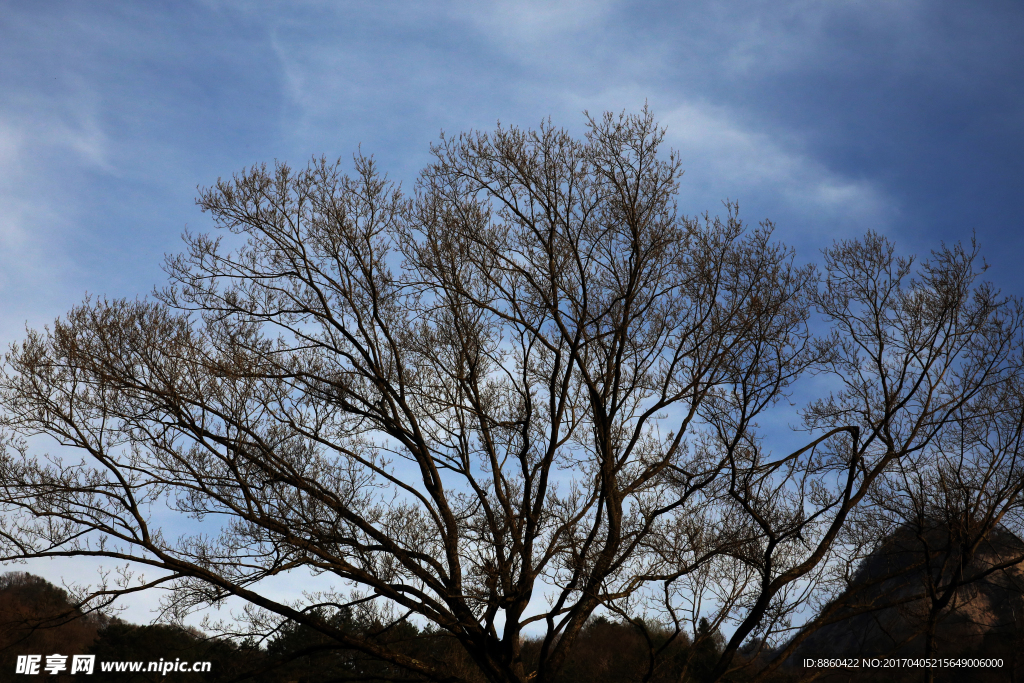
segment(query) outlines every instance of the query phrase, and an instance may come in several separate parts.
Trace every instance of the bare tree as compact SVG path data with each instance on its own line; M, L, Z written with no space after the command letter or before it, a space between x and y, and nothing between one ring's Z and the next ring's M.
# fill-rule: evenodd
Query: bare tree
M805 430L822 436L787 457L772 456L744 418L748 406L742 398L730 406L725 419L712 415L701 435L728 463L729 476L716 479L725 499L742 508L737 518L755 542L744 546L741 553L723 552L712 562L691 561L699 543L683 544L670 564L678 570L664 577L664 590L657 606L681 631L692 630L701 614L712 614L716 626L731 621L736 627L715 673L723 676L731 667L753 667L763 677L785 662L817 627L885 607L882 603L857 604L858 591L851 592L851 571L900 523L891 506L900 505L894 483L910 469L920 474L944 472L945 489L919 485L919 504L954 518L969 511L953 497L962 493L985 519L973 526L968 545L982 543L1010 509L1019 509L1022 478L1015 427L1023 414L1017 390L1021 368L1021 308L1015 300L1002 298L990 285L978 282L977 249L943 248L915 270L913 258L900 258L886 239L871 233L862 240L840 242L824 252L824 276L814 304L832 330L814 342L816 361L810 371L830 377L837 389L801 410ZM951 445L959 437L960 479L953 477ZM747 637L753 646L740 661L730 659ZM811 603L823 608L809 621L797 613ZM736 452L750 453L750 464L744 467L731 460ZM786 643L767 657L764 645ZM966 431L975 435L969 445L962 440ZM722 505L704 508L720 516ZM849 439L829 438L845 430ZM831 600L845 588L844 600Z
M825 279L772 239L771 223L747 231L731 206L726 219L682 217L674 204L681 167L675 153L657 156L663 133L646 112L590 119L585 140L549 126L442 137L411 198L378 172L372 160L357 156L353 177L321 158L301 171L259 165L202 192L198 202L220 228L245 236L245 245L231 252L208 235L186 235L187 251L165 264L171 283L149 300L90 300L9 352L0 385L4 427L2 559L87 555L138 563L164 572L146 584L105 586L94 601L157 584L172 589L168 607L177 616L232 595L251 605L240 625L265 636L285 618L426 679L455 682L475 676L332 625L330 608L357 606L432 624L458 641L487 681L553 680L591 614L601 606L635 620L661 612L662 626L732 629L710 677L718 679L744 662L735 656L742 643L783 633L809 587L827 579L849 517L884 473L929 445L972 400L1016 374L1020 315L988 287L977 284L972 252L944 248L912 278L912 265L875 234L825 252ZM791 453L774 453L757 423L770 409L785 409L794 381L818 373L831 374L842 388L804 410L806 445ZM300 604L282 603L260 592L260 580L292 570L326 574L355 595L316 593ZM84 453L82 462L33 456L23 437L45 434ZM155 522L173 513L202 522L194 532L171 540ZM543 632L535 672L523 665L521 646L527 627ZM821 339L810 334L815 309L833 326Z
M793 643L811 648L800 656L824 652L831 656L922 656L926 658L966 655L992 656L1010 654L1011 678L1016 667L1013 655L1021 631L1016 616L1024 605L1024 528L1022 524L1024 480L1024 397L1017 377L980 392L959 410L927 447L900 459L877 483L847 529L847 540L865 551L848 556L847 573L837 585L844 593L823 605L818 616ZM934 681L935 670L927 667L920 673L924 681Z
M871 508L900 521L902 527L912 533L914 548L922 560L921 587L926 596L922 630L925 657L936 657L936 628L941 620L969 608L968 587L981 581L1006 583L1019 598L1024 592L1018 565L1024 561L1024 544L1015 533L1021 534L1024 484L1024 408L1019 384L1009 382L994 392L987 392L966 406L926 456L908 458L886 476L886 485L880 488ZM934 680L931 669L925 680Z

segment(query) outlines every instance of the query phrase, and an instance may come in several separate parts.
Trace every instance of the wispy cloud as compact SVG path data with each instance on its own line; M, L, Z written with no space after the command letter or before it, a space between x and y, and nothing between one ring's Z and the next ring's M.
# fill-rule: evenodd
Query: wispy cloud
M41 313L46 317L53 317L45 303L54 293L70 284L77 269L68 239L75 228L81 198L76 191L75 175L82 172L112 173L110 143L99 122L97 103L92 95L79 93L74 96L51 102L47 107L19 108L16 98L0 108L0 297L7 302L0 334L7 338L21 335L24 321Z
M470 22L494 40L499 41L518 58L529 59L531 51L525 48L541 45L548 49L571 43L581 32L603 25L613 9L618 3L613 0L499 0L491 3L462 2L449 6L448 14L452 19L468 18Z
M799 139L779 132L774 134L745 126L723 108L703 103L685 103L663 114L659 119L667 129L667 142L680 151L685 165L696 170L688 180L736 200L738 194L776 196L790 211L833 221L841 219L844 223L880 228L889 222L896 210L893 200L876 184L864 179L851 178L829 168L801 147Z

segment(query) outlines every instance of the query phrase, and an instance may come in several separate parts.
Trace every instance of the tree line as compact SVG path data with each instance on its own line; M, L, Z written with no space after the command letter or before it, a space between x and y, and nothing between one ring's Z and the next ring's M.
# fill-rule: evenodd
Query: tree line
M17 656L29 654L92 654L102 661L151 661L180 659L191 662L211 661L210 673L102 672L97 667L89 680L118 682L193 679L216 681L252 680L256 683L331 681L354 681L427 680L419 676L409 680L407 672L357 651L337 648L331 639L297 622L287 621L263 643L251 640L235 642L212 638L196 628L170 624L137 625L112 616L83 612L66 591L37 576L18 571L0 575L0 682L26 680L14 672ZM599 617L589 621L558 680L565 683L639 681L647 667L650 644L634 626ZM471 680L483 680L456 640L434 628L421 629L407 622L388 629L381 619L349 609L319 615L340 629L384 643L417 658L440 663ZM702 624L697 645L688 636L678 640L659 660L654 681L677 681L682 668L688 664L689 680L705 681L722 647L722 635L709 633L706 621ZM528 638L524 644L527 662L536 663L540 641ZM70 681L77 678L65 672L47 680ZM663 635L655 645L664 645Z

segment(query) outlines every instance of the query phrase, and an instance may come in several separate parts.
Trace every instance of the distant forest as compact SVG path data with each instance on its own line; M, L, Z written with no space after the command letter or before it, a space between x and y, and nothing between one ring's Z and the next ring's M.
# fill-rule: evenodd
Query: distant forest
M418 680L385 663L366 659L357 652L334 649L330 640L303 626L288 622L267 643L235 642L209 638L197 629L163 624L139 625L94 613L85 615L74 607L66 591L37 576L22 572L9 572L0 577L0 682L31 680L14 672L18 654L95 654L98 661L142 661L175 660L212 662L211 673L103 673L98 666L93 676L43 675L47 681L83 680L112 681L202 680L207 681L249 680L258 682L369 681ZM688 680L703 681L720 655L723 640L719 634L711 634L695 649L689 637L677 637L672 644L647 642L636 627L599 617L592 620L559 679L567 683L640 680L648 671L650 647L662 649L653 681L680 681L683 665L688 663ZM359 620L345 610L330 617L348 629L384 641L414 656L450 663L470 679L472 666L454 639L406 622L382 631L380 625ZM527 657L536 657L539 643L528 642L524 648Z

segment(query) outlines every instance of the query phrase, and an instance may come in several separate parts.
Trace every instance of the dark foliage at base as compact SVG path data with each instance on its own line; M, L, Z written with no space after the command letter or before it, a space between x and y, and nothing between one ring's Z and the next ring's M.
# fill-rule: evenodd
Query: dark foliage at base
M97 669L88 680L104 683L189 680L216 681L247 680L259 683L350 681L409 681L422 680L396 666L369 658L355 650L338 649L329 638L305 626L287 621L263 647L210 639L197 630L162 624L142 626L82 613L73 607L66 592L41 578L23 573L10 573L0 577L0 681L28 680L14 673L18 654L94 654L99 662L122 661L158 662L162 661L212 662L210 673L104 672ZM648 628L647 636L635 626L598 617L588 624L557 680L562 683L651 681L657 683L685 680L697 683L706 679L721 651L723 639L704 622L696 631L696 645L691 635ZM403 621L388 627L343 609L330 616L330 622L346 631L370 637L406 654L442 666L461 678L483 680L459 643L450 636ZM542 642L528 639L523 646L523 660L529 671L539 660ZM82 677L44 675L48 682L61 683Z
M94 654L99 662L124 661L155 662L163 661L212 662L209 673L105 672L98 668L90 677L40 674L38 678L53 683L87 679L99 683L139 683L153 681L177 681L279 683L419 681L423 678L350 649L338 649L329 638L305 626L288 621L263 645L211 639L196 629L161 624L142 626L75 610L66 592L41 578L19 571L0 576L0 683L31 680L15 673L16 656L24 654ZM724 639L703 620L692 635L596 617L588 623L555 683L701 683L708 680L722 650ZM445 668L463 679L484 681L463 648L451 636L401 621L388 626L341 609L328 617L335 626L385 644L400 652ZM951 656L1003 658L1003 667L988 669L937 669L935 681L1014 681L1024 674L1024 629L992 629L971 644L962 643ZM763 679L771 683L792 683L809 679L832 682L899 683L922 680L922 669L819 669L802 667L803 659L794 657L788 664ZM535 670L541 655L542 641L528 638L522 645L523 660L527 671ZM726 678L739 683L753 679L759 668L757 660L741 652L740 662L751 665Z

